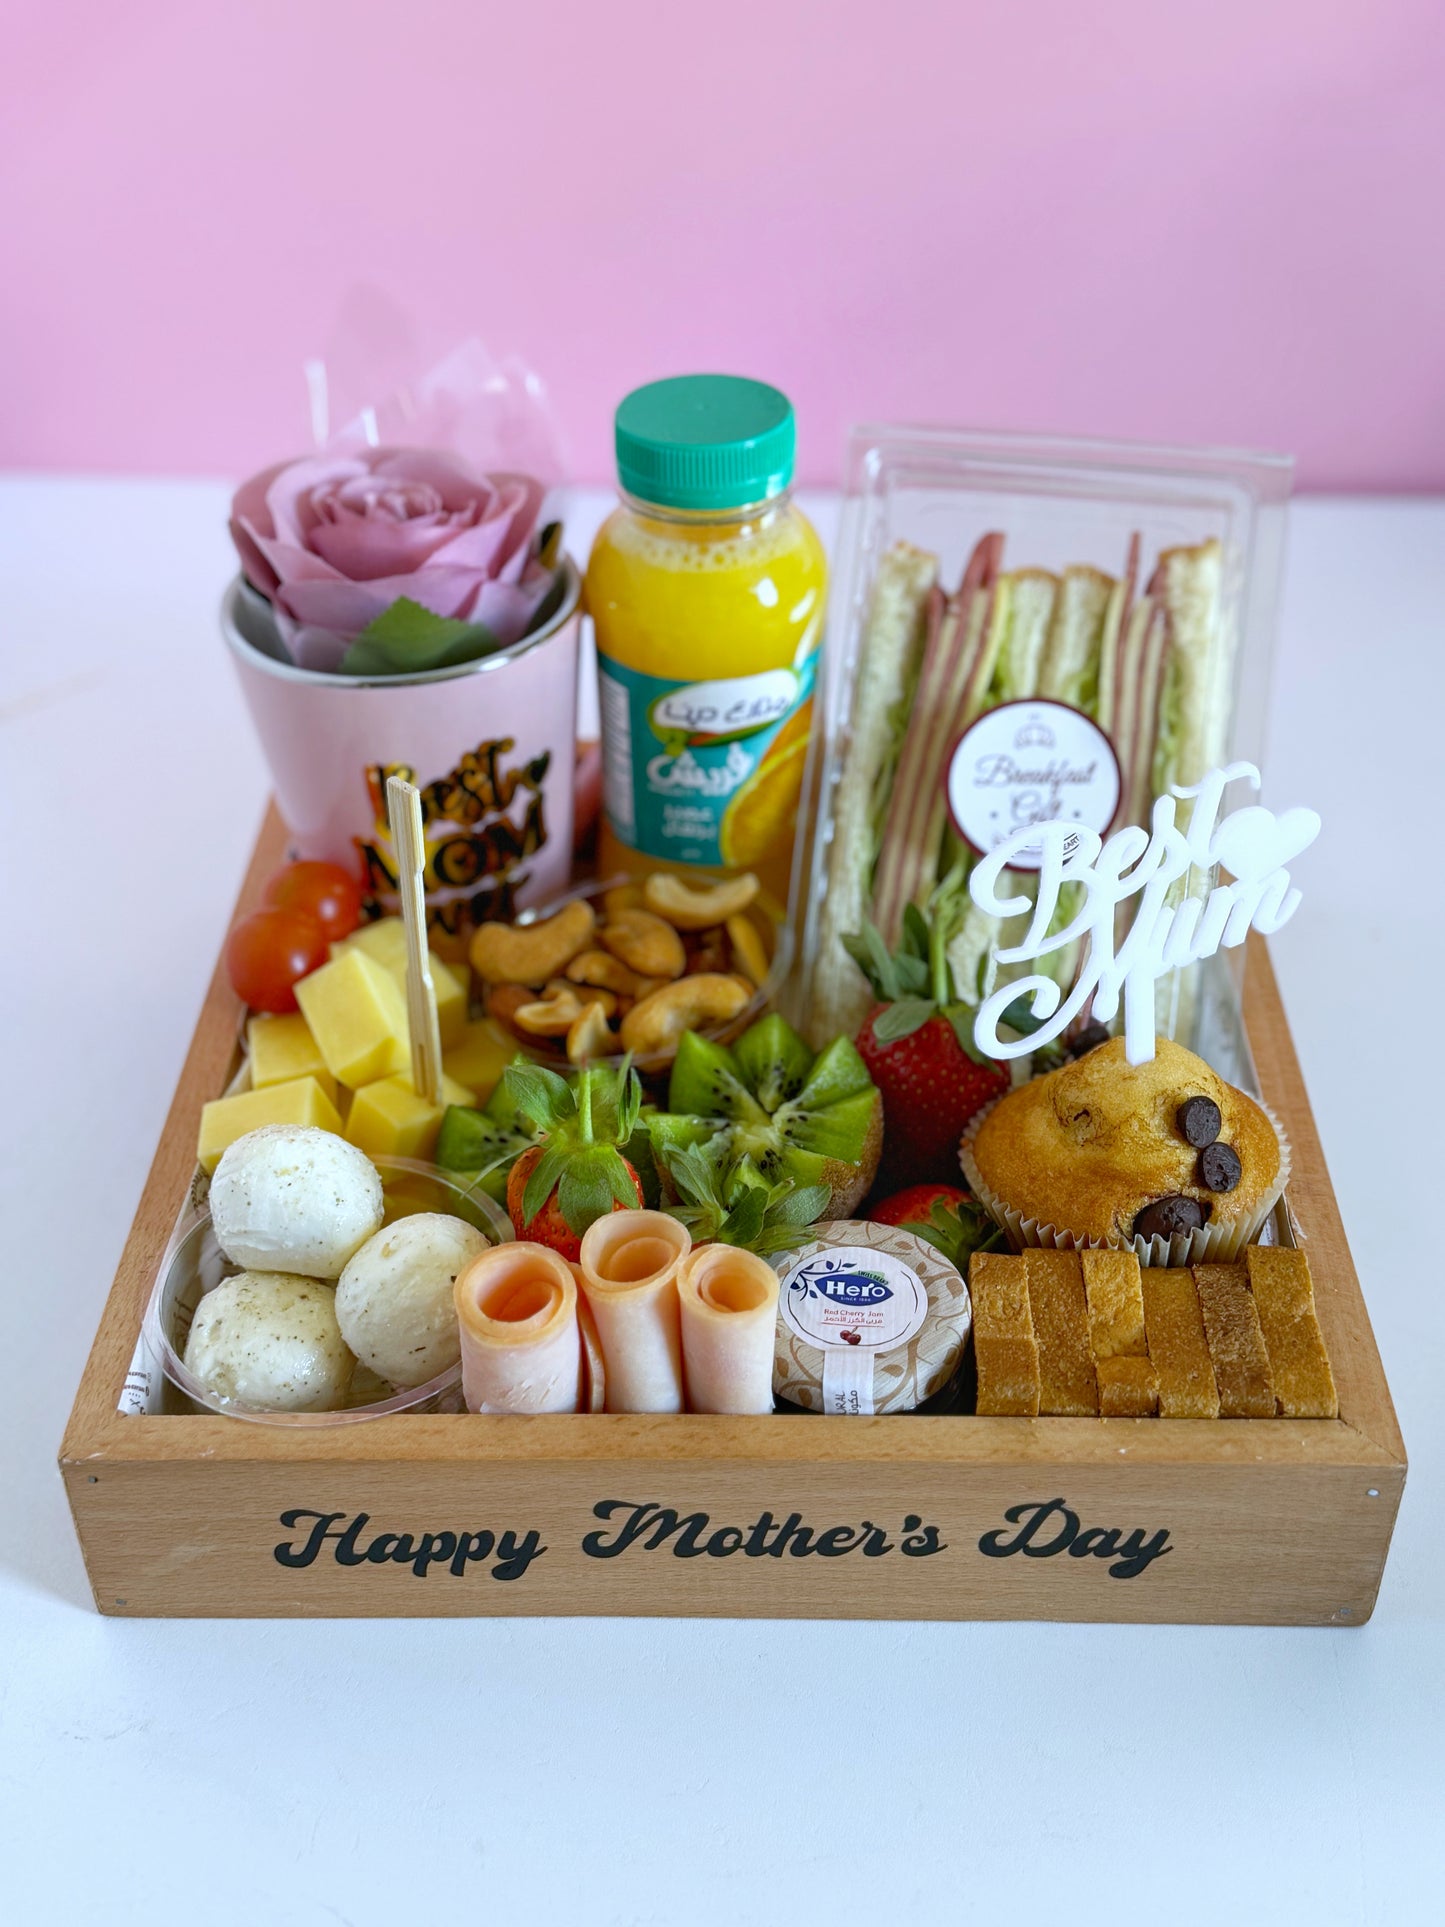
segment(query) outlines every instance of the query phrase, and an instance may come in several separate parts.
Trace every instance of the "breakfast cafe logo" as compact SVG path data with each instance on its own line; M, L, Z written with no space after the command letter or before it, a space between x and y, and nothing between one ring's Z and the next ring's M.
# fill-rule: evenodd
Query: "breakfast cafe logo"
M516 747L513 737L484 741L462 755L449 773L419 786L426 850L425 885L428 897L428 920L432 927L458 937L473 923L515 914L515 894L527 878L522 866L548 843L544 781L551 762L550 750L520 762L507 760ZM388 823L386 785L392 775L417 784L416 771L407 764L373 764L364 772L374 824L372 839L356 839L365 869L366 893L377 909L396 909L398 869Z
M947 779L947 801L955 828L976 853L986 856L1008 839L1011 845L1008 868L1037 871L1043 863L1043 844L1023 834L1036 825L1061 820L1104 833L1118 811L1122 784L1120 767L1109 737L1087 716L1063 702L1025 698L990 709L964 732L951 755Z

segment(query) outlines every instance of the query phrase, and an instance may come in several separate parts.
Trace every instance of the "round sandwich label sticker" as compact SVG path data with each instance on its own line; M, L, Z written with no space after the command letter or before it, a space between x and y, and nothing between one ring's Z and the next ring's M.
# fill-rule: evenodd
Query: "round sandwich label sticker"
M1002 704L980 716L961 736L950 758L947 780L948 810L958 834L978 853L987 854L1008 837L1033 824L1059 821L1072 822L1103 835L1113 823L1121 793L1120 767L1109 737L1084 713L1062 702L1035 698ZM1042 845L1026 845L1014 856L1010 868L1038 871L1042 862Z

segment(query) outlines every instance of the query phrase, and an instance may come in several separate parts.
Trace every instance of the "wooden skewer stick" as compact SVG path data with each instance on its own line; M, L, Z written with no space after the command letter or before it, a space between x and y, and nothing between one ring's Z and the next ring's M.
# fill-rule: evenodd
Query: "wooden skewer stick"
M431 972L425 905L425 838L418 787L394 775L387 780L387 800L390 831L397 862L399 891L407 946L406 989L413 1089L428 1103L438 1104L441 1091L442 1057L435 988Z

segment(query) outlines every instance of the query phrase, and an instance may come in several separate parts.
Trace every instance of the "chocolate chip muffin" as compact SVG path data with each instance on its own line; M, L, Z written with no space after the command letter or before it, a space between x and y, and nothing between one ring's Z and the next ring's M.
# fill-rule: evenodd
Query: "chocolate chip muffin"
M1270 1117L1252 1098L1221 1080L1202 1059L1168 1039L1158 1038L1153 1060L1130 1066L1122 1038L1113 1038L1076 1060L1006 1094L965 1138L961 1153L964 1170L979 1196L1019 1244L1133 1246L1145 1262L1178 1262L1235 1253L1255 1234L1282 1191L1288 1168L1286 1149Z

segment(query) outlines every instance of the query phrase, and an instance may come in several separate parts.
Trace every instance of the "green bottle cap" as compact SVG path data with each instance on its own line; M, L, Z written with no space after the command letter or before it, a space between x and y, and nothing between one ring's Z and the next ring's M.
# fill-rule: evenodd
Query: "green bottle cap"
M660 506L696 511L731 509L766 499L791 484L795 458L795 420L790 402L779 390L764 383L727 375L688 375L656 381L630 392L619 405L614 422L619 481L626 494Z

